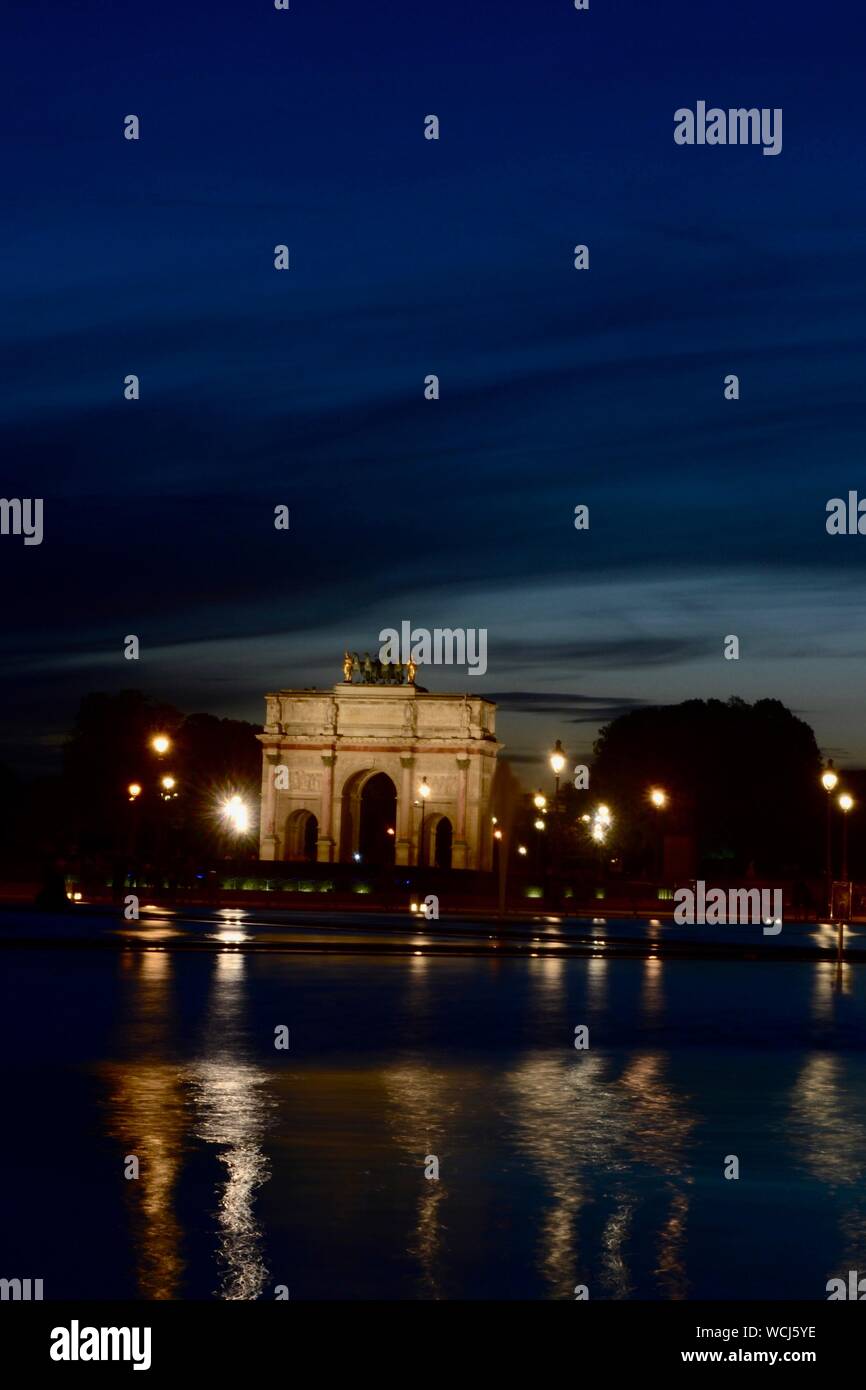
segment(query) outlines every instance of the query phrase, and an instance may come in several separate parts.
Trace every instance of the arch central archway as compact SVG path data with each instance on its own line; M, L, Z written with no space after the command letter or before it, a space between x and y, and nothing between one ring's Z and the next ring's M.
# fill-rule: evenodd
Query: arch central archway
M391 866L395 861L395 853L397 814L397 790L391 778L384 772L368 771L354 775L343 790L341 814L340 857L342 862L350 861L358 856L363 864L373 867Z
M396 789L390 778L384 773L377 773L364 784L360 800L360 822L358 847L363 863L378 866L393 865L395 853L396 815Z
M316 845L318 830L318 820L315 814L307 809L299 809L289 814L286 822L284 840L285 859L297 861L301 860L316 862Z

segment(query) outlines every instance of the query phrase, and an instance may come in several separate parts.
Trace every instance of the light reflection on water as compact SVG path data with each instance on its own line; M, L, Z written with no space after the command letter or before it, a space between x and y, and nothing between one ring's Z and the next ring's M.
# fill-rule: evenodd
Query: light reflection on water
M244 1038L242 1027L245 1004L244 979L247 961L243 955L222 953L216 957L204 1041L207 1056L186 1073L196 1112L195 1135L215 1148L227 1174L219 1198L217 1218L219 1227L217 1258L223 1274L218 1295L225 1299L255 1299L262 1294L268 1273L263 1256L263 1240L254 1207L255 1190L270 1178L270 1165L261 1148L273 1104L268 1091L268 1072L242 1057Z
M208 960L213 974L202 1040L203 1058L190 1064L133 1062L108 1068L110 1132L140 1159L140 1179L129 1182L129 1196L133 1203L140 1295L148 1299L176 1299L184 1266L180 1253L180 1229L173 1202L184 1149L196 1138L213 1149L226 1174L218 1186L216 1256L220 1279L217 1296L226 1299L254 1299L262 1294L267 1274L254 1204L256 1189L270 1177L270 1165L261 1148L274 1102L267 1094L268 1072L243 1058L244 974L247 962L242 955L222 953ZM170 985L174 958L166 953L146 952L136 959L137 971L128 1022L131 1034L145 1046L161 1052L172 1024Z
M791 1090L788 1135L799 1162L825 1187L837 1196L842 1253L840 1268L855 1268L866 1252L866 1192L863 1188L863 1166L866 1153L866 1125L852 1113L852 1098L848 1093L844 1065L838 1057L826 1053L813 1056L805 1062ZM827 1269L828 1276L836 1274L836 1269Z
M771 993L767 967L682 965L678 962L540 959L528 962L354 961L263 959L230 950L189 958L156 949L122 956L109 988L122 991L123 1011L113 1059L96 1061L113 1151L140 1157L141 1178L122 1184L141 1298L267 1299L286 1269L305 1297L383 1296L428 1298L519 1296L565 1299L583 1282L594 1299L778 1296L783 1290L746 1285L750 1249L777 1245L780 1275L800 1297L821 1297L825 1279L866 1259L866 1192L860 1196L866 1151L866 1069L857 1045L831 1045L864 1002L866 986L855 966L787 965ZM721 1154L747 1149L746 1179L728 1218L719 1205L736 1185L721 1182ZM805 1214L816 1249L790 1253L783 1227ZM274 1023L291 1024L291 1059L273 1049ZM589 1026L590 1050L574 1049L574 1026ZM430 1154L441 1160L439 1181L423 1176ZM118 1219L117 1193L107 1198L106 1220ZM364 1182L378 1185L365 1211ZM352 1284L354 1266L365 1271L363 1287Z

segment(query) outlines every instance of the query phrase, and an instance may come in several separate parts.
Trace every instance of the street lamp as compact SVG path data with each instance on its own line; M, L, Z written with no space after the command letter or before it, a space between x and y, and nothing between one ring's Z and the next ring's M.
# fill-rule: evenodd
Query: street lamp
M662 825L660 817L658 841L656 852L656 872L658 881L662 877L664 862L664 841ZM658 811L664 810L668 803L668 795L662 788L652 787L649 792L649 800Z
M832 884L833 874L832 851L832 807L831 796L838 782L838 775L834 769L833 760L829 759L821 778L821 782L827 794L826 841L826 894L827 912L831 914L832 906Z
M129 800L132 802L141 794L142 788L140 784L133 782L127 788Z
M558 874L559 866L560 844L559 780L566 761L565 755L562 748L561 741L557 738L553 752L549 755L549 763L555 777L554 816L554 875Z
M838 804L843 813L843 841L842 864L842 882L848 882L848 812L854 807L854 801L851 795L843 792L838 799Z
M542 811L546 809L547 803L547 798L540 790L533 796L533 804L537 810Z
M590 835L596 843L604 843L612 823L612 815L609 807L602 803L596 809L590 823ZM591 820L586 815L583 820Z
M176 786L176 779L170 775L163 776L160 783L166 794L164 799L170 799L172 794L177 795L174 789Z
M420 839L418 858L419 865L423 865L424 859L424 829L426 801L430 794L431 790L427 782L427 778L424 777L418 789L419 794L421 798L421 816Z
M153 737L151 741L151 747L160 757L170 749L170 740L165 734L158 734Z
M249 826L249 809L240 795L235 794L223 803L223 813L235 834L242 835L248 832Z
M557 794L558 788L559 778L566 761L560 740L557 740L553 751L550 755L549 761L556 780Z

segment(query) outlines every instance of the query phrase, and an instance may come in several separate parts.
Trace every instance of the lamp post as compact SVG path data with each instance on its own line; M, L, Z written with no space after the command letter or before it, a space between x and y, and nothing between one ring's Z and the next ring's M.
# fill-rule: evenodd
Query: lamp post
M838 775L835 770L832 759L830 759L821 777L821 782L827 794L826 841L826 893L827 913L831 914L832 904L832 878L833 874L832 855L832 793L838 782Z
M418 864L423 866L424 860L424 835L425 813L426 801L430 794L431 789L427 782L427 778L424 777L418 789L419 795L421 798L421 816L420 839L418 853Z
M156 855L156 865L159 878L159 887L162 887L163 874L166 870L165 857L165 843L166 819L169 815L168 808L157 816ZM169 803L178 796L176 779L173 775L167 774L160 778L160 797L165 803Z
M649 792L649 800L658 812L664 811L668 803L668 795L662 788L652 787ZM664 843L663 826L660 818L656 859L656 874L659 882L662 876L664 865Z
M555 777L555 792L554 809L558 810L559 790L559 781L560 775L565 765L566 758L562 749L561 741L556 739L555 747L549 758L550 765Z
M554 804L554 872L558 877L560 852L560 821L559 798L559 780L566 761L565 755L560 740L557 739L553 750L549 757L549 763L555 779Z
M124 877L124 884L128 883L130 875L133 881L137 883L136 861L139 819L140 812L136 810L136 804L142 793L142 787L140 783L133 781L127 787L128 800L130 804L127 839L127 858L129 866Z
M150 744L151 748L160 756L166 753L169 749L171 745L170 739L165 734L157 734L151 739Z
M841 877L844 883L848 883L848 814L854 805L853 797L847 793L842 793L838 799L838 804L843 813L843 840Z
M507 867L507 848L502 829L498 824L498 818L493 815L492 820L494 828L492 832L496 861L498 886L498 915L501 920L505 914Z

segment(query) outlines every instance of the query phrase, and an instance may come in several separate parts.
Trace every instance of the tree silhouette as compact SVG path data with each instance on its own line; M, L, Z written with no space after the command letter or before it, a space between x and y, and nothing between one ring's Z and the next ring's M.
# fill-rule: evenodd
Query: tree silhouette
M593 798L610 802L617 820L617 844L629 872L646 863L652 839L659 835L659 814L667 830L695 836L701 872L796 874L817 871L822 853L821 829L820 754L812 729L777 700L765 699L749 704L736 697L727 700L690 700L678 705L641 709L624 714L602 729L596 743L592 782ZM647 800L653 785L665 788L671 801L661 814Z

